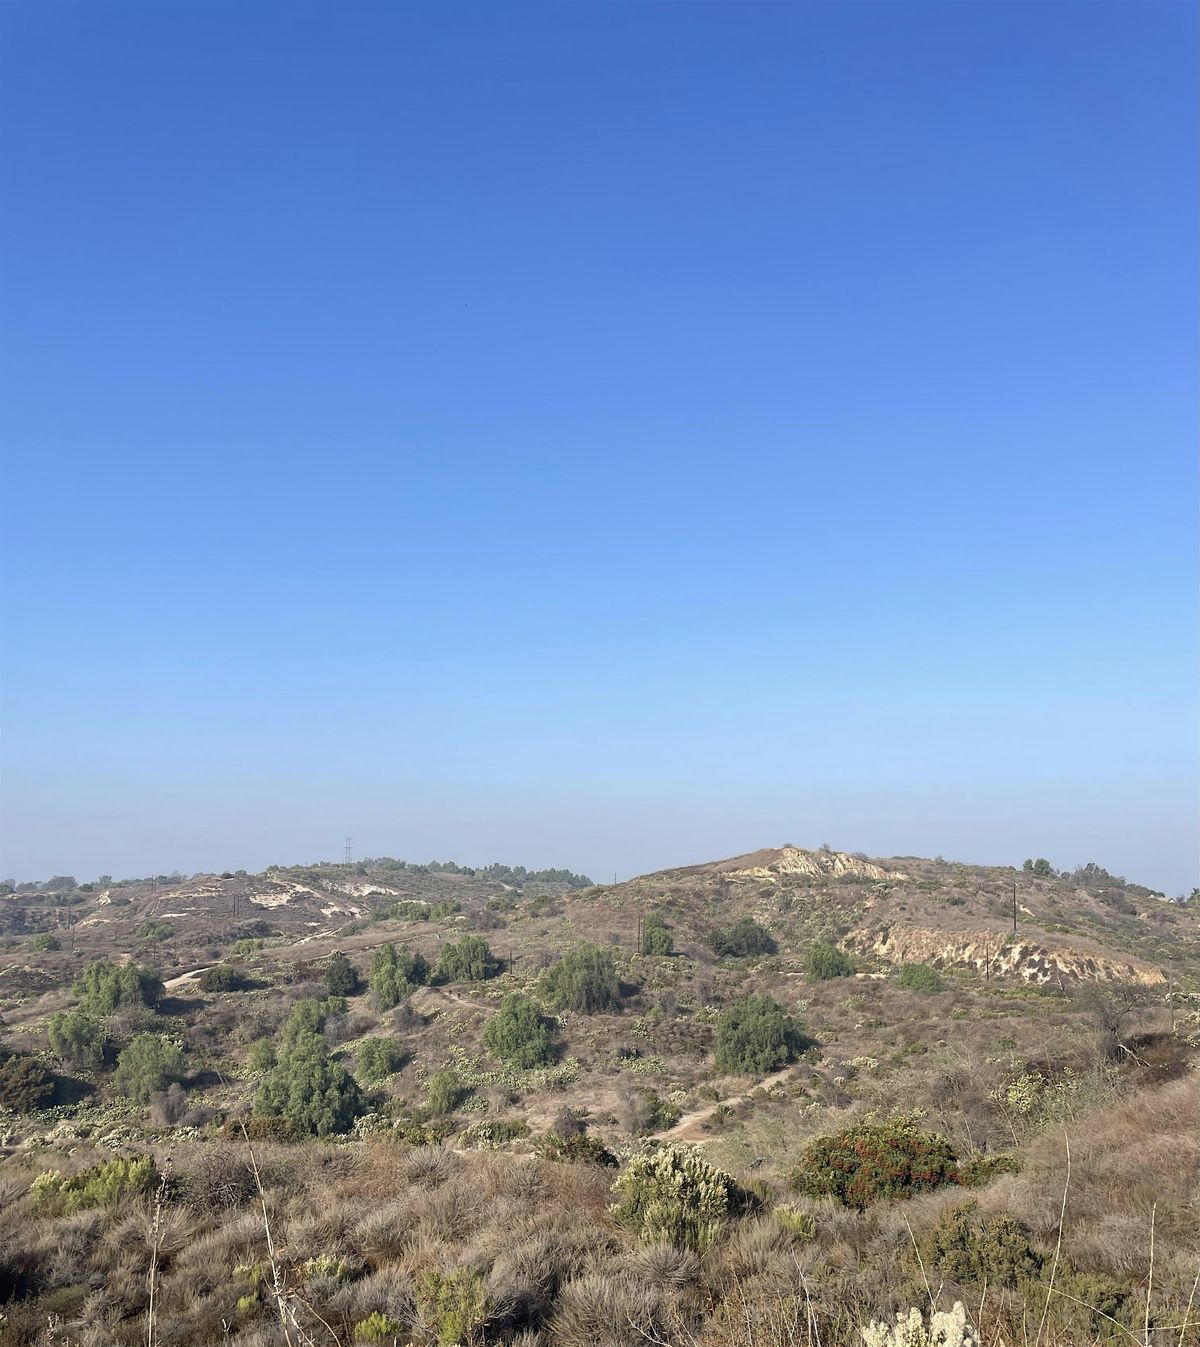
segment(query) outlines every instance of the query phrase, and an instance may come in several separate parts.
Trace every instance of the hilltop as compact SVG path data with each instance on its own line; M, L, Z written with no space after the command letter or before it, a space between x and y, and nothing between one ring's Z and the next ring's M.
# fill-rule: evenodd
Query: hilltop
M266 1158L295 1299L290 1312L348 1342L375 1313L404 1327L397 1341L443 1342L433 1309L420 1309L424 1275L463 1276L480 1300L470 1342L548 1344L633 1343L621 1316L644 1314L661 1342L806 1342L761 1325L743 1339L722 1322L733 1256L751 1283L803 1253L827 1346L855 1341L863 1315L902 1303L912 1270L872 1211L856 1215L812 1189L812 1146L881 1121L954 1157L943 1184L980 1183L980 1212L1015 1222L1033 1268L1053 1244L1043 1197L1062 1177L1061 1128L1073 1131L1080 1196L1070 1233L1078 1275L1101 1279L1109 1313L1131 1314L1139 1266L1101 1236L1118 1214L1102 1175L1120 1152L1130 1187L1156 1208L1161 1315L1178 1315L1187 1261L1198 1255L1189 1175L1162 1157L1192 1157L1200 1003L1200 913L1093 865L1059 874L1041 860L1019 869L783 846L598 886L571 872L375 861L81 885L65 879L0 895L0 1013L3 1017L4 1154L16 1225L0 1226L0 1299L31 1342L50 1302L65 1323L84 1322L88 1296L99 1287L117 1311L97 1343L145 1342L143 1274L125 1283L95 1221L64 1271L52 1252L74 1218L30 1186L45 1171L86 1175L112 1155L174 1168L167 1193L216 1242L228 1210L242 1211L226 1269L206 1291L183 1269L165 1284L169 1306L194 1305L171 1341L203 1343L223 1320L244 1345L274 1342L270 1294L235 1270L265 1258L244 1173L247 1133ZM720 1241L672 1235L705 1256L660 1285L649 1281L634 1229L606 1215L612 1182L682 1147L748 1196ZM587 1240L532 1302L520 1297L478 1194L531 1183L522 1239L545 1240L578 1204ZM408 1193L399 1244L375 1247L346 1201L394 1202L393 1181ZM845 1239L890 1273L865 1303L837 1271ZM905 1202L916 1236L933 1238L952 1192ZM632 1301L592 1302L589 1276L632 1278ZM216 1165L240 1194L229 1209L199 1202ZM329 1287L301 1267L333 1250L347 1268ZM1064 1307L1053 1322L1063 1344L1086 1330ZM313 1212L331 1205L344 1213L318 1237ZM139 1190L111 1200L133 1212L148 1210ZM782 1315L778 1284L754 1293ZM442 1202L474 1216L439 1217ZM992 1313L1016 1312L1000 1293ZM952 1284L972 1285L956 1263Z

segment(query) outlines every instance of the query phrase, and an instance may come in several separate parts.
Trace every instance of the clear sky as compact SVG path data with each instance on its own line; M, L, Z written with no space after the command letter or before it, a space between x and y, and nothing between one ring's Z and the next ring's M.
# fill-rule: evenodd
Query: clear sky
M1173 894L1197 884L1196 7L1182 3L508 4L3 3L3 876L198 870L339 857L346 832L360 854L570 866L602 879L789 842L992 862L1097 862Z

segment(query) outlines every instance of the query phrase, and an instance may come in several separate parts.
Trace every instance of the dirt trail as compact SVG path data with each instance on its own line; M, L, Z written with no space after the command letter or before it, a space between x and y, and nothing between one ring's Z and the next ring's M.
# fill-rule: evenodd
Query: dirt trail
M751 1093L767 1089L794 1076L798 1068L793 1064L765 1077L749 1090L717 1101L703 1108L684 1115L674 1126L653 1135L654 1140L686 1140L696 1144L702 1144L714 1138L696 1134L701 1125L709 1119L719 1108L736 1104L745 1101Z

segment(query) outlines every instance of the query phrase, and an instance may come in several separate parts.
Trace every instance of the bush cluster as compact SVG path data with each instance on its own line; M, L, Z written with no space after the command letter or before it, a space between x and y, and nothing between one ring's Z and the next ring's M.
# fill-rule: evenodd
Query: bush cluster
M364 1107L362 1093L353 1076L339 1063L330 1058L321 1034L325 1019L336 1004L336 1000L326 1002L300 1001L295 1005L284 1030L278 1060L259 1086L255 1107L256 1113L288 1119L297 1132L323 1136L347 1132Z
M72 988L80 999L80 1008L87 1012L103 1015L113 1014L119 1009L132 1006L156 1006L164 991L160 977L132 963L115 965L101 958L90 963Z
M467 935L457 942L453 942L443 947L440 953L434 970L436 980L443 982L460 982L481 981L496 975L501 967L483 937L476 935Z
M29 1113L50 1103L55 1091L55 1082L53 1074L45 1069L36 1059L27 1055L17 1054L0 1061L0 1109L6 1109L16 1113Z
M399 1071L405 1061L405 1053L401 1047L394 1039L383 1036L370 1036L362 1040L358 1050L358 1071L363 1080L369 1082L378 1082Z
M648 1243L666 1243L701 1251L714 1242L727 1219L736 1213L744 1198L733 1177L702 1160L695 1152L673 1147L635 1157L613 1186L620 1201L611 1208L613 1216Z
M901 967L898 980L900 985L920 992L931 993L938 993L944 990L945 983L936 969L926 964L916 963L908 963Z
M46 1171L33 1182L31 1192L38 1207L59 1214L68 1214L89 1208L112 1205L125 1195L147 1192L155 1186L158 1176L151 1157L116 1158L66 1178L58 1171Z
M550 1003L560 1008L591 1014L614 1010L620 1005L621 986L612 952L587 944L582 944L571 950L543 975L543 989Z
M345 954L340 951L335 951L328 961L324 973L324 980L327 991L331 996L350 996L357 992L359 984L358 974L353 965Z
M673 951L673 943L670 930L662 917L656 913L652 913L643 921L641 951L645 955L663 957L671 955Z
M445 1069L431 1075L426 1086L428 1110L433 1117L441 1117L453 1113L462 1099L464 1092L459 1076L453 1070Z
M722 1010L717 1022L716 1041L716 1065L722 1072L765 1075L792 1061L809 1045L796 1021L774 998L766 994L741 998Z
M591 1164L606 1167L616 1167L617 1159L599 1139L584 1132L569 1132L564 1134L552 1129L544 1134L537 1143L536 1152L543 1158L556 1161Z
M854 965L846 954L836 946L826 942L818 942L809 949L806 960L806 971L809 978L814 981L823 981L853 975Z
M241 990L247 985L247 980L241 970L229 964L217 964L207 969L200 975L199 982L201 990L207 993L223 993Z
M483 1043L493 1055L502 1061L522 1069L531 1069L550 1064L554 1056L553 1038L549 1024L533 1002L514 992L506 996L498 1012L488 1022L483 1033Z
M373 952L368 982L375 1009L381 1013L393 1008L408 998L416 987L427 984L429 973L428 965L423 955L389 942Z
M48 1028L50 1048L64 1063L78 1070L98 1070L104 1062L107 1033L104 1022L100 1017L81 1009L57 1013L50 1017Z
M719 956L742 957L775 953L776 943L764 927L749 917L742 917L729 926L715 930L710 939L711 948Z
M805 1146L800 1164L792 1176L795 1189L811 1197L831 1196L848 1206L863 1210L880 1199L904 1198L959 1182L957 1158L945 1135L920 1131L913 1120L899 1119L881 1123L863 1123L832 1134L816 1137Z
M182 1079L185 1074L184 1052L177 1045L163 1035L152 1033L138 1033L119 1054L112 1080L114 1090L139 1103L148 1103L151 1095Z

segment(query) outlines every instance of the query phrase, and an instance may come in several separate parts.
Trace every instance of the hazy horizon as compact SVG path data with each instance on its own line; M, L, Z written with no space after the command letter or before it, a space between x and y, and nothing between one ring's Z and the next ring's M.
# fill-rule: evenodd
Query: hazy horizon
M1091 860L1174 896L1200 883L1197 663L1196 7L1180 5L705 5L10 3L4 9L0 373L3 380L2 875L17 879L245 868L358 854L567 867L603 880L785 843L1008 864L1043 855L1062 868Z

